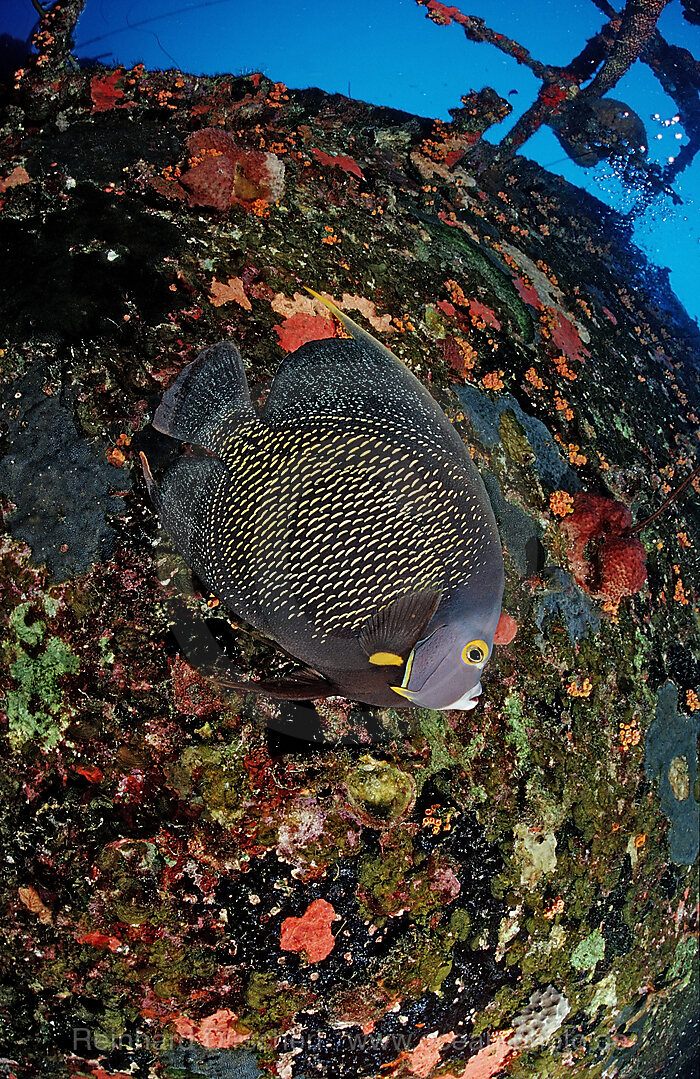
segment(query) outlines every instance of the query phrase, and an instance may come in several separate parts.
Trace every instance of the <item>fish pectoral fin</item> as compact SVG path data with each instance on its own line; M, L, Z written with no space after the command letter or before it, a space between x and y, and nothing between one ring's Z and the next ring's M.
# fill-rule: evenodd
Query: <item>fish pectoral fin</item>
M266 679L257 681L238 679L217 675L214 680L219 687L245 692L249 692L286 700L308 700L319 699L334 695L338 692L326 679L312 671L301 669L279 679Z
M400 596L374 614L359 633L359 643L371 662L376 665L397 665L397 659L403 663L413 647L422 636L440 601L441 589L426 589Z

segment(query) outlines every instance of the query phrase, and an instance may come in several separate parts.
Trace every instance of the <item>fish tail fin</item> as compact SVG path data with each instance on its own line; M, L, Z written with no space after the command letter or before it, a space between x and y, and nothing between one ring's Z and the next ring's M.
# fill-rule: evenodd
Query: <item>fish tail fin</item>
M194 361L184 368L176 380L165 393L151 423L156 429L171 437L195 444L216 452L219 445L219 436L225 421L230 420L238 414L242 420L257 416L251 402L242 358L238 349L230 342L222 341L202 351Z

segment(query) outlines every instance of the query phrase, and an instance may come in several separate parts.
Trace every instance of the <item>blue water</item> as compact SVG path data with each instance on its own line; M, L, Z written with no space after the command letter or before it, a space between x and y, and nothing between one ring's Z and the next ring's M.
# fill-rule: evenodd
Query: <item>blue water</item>
M539 84L529 70L488 44L468 43L460 26L436 27L413 0L336 0L296 2L276 0L255 4L232 0L87 0L76 38L76 55L108 64L144 63L151 68L177 67L197 74L261 72L294 88L311 86L449 121L449 107L459 107L461 94L489 84L511 103L514 113L486 136L496 143L533 101ZM590 0L465 0L460 10L482 17L492 28L516 39L543 63L566 65L606 20ZM684 203L675 207L669 197L659 196L636 221L633 237L652 262L669 268L672 287L692 317L700 317L697 270L700 260L700 161L696 160L673 184ZM645 64L638 62L609 95L625 101L640 115L647 129L650 158L664 165L688 140L680 124L674 121L676 107ZM582 169L567 158L551 131L543 127L521 151L618 210L629 211L635 200L606 161L591 169ZM700 29L683 20L680 0L671 0L657 25L667 41L700 55ZM26 41L37 19L31 0L0 0L0 30Z

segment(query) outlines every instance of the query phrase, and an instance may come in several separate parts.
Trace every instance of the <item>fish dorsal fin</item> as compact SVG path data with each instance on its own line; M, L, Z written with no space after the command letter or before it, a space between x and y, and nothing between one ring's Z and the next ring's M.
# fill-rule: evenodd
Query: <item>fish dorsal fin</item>
M277 372L260 416L262 423L274 429L331 418L355 424L377 424L415 445L417 439L432 453L446 454L455 462L477 475L467 449L435 400L409 368L384 345L343 312L329 299L309 289L350 334L351 338L331 338L309 341L287 355Z
M371 352L384 354L393 363L397 363L397 357L381 342L363 328L348 315L337 307L335 303L326 297L305 285L306 290L324 305L334 316L353 339L364 344Z
M176 380L165 393L152 421L154 427L165 434L216 452L220 443L219 435L226 420L226 427L230 430L230 421L239 416L241 423L258 417L252 405L241 354L232 342L222 341L202 351L192 363L185 367Z
M439 603L442 592L438 589L426 589L399 597L373 615L360 632L359 643L372 664L379 666L403 665L409 653L423 634Z

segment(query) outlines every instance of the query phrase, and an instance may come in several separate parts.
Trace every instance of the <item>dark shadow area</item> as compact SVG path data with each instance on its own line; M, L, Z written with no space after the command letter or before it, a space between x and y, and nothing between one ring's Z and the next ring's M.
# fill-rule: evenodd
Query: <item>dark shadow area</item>
M24 65L31 54L31 45L29 40L23 41L3 32L0 36L0 83L10 83L16 71Z
M162 271L162 259L180 249L182 239L174 225L145 211L140 203L127 197L117 200L86 185L75 191L71 208L18 220L6 217L0 224L0 317L11 329L13 338L20 341L27 333L60 341L74 341L99 335L104 340L120 339L125 332L127 304L134 304L143 318L156 323L173 304L168 280Z

